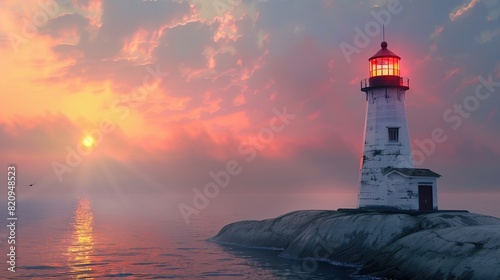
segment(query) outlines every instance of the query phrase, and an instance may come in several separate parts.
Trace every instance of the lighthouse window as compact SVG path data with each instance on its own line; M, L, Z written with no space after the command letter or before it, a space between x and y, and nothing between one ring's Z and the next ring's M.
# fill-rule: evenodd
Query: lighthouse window
M388 128L389 142L399 142L399 128L391 127Z
M399 76L400 74L399 63L399 58L395 57L378 57L380 58L375 58L370 60L370 77L383 76Z

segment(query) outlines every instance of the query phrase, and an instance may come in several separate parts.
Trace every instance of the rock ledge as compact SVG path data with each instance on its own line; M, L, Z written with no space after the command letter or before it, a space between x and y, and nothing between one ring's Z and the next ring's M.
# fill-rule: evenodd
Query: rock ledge
M500 279L500 219L489 216L465 212L448 212L444 211L422 214L414 214L402 212L310 210L293 211L276 218L259 221L241 221L224 226L211 241L246 246L273 249L283 249L281 256L296 259L312 258L323 261L358 265L360 274L403 279Z

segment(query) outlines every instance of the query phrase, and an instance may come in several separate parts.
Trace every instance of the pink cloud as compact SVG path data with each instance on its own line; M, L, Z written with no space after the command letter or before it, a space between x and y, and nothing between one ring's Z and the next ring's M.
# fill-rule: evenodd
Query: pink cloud
M478 3L479 3L479 0L471 0L467 3L464 3L464 4L457 8L452 12L449 15L450 20L454 21L458 18L465 14L465 13L471 9Z
M436 26L434 30L431 34L430 37L431 39L435 39L439 37L444 30L444 26L443 25L439 25L437 26Z
M455 68L448 70L446 73L444 79L443 77L443 81L445 81L449 79L457 74L461 71L460 68Z

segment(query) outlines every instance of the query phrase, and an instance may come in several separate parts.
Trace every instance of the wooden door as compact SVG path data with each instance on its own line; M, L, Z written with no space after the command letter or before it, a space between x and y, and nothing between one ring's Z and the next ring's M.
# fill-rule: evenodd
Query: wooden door
M428 185L419 185L419 210L422 211L432 211L433 209L433 199L432 186Z

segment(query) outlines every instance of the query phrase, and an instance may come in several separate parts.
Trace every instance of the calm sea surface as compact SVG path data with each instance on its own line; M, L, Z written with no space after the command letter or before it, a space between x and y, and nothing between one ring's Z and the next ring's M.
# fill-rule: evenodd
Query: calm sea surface
M104 195L98 196L73 198L63 196L40 199L31 198L18 200L17 254L16 273L7 272L7 263L2 260L3 266L0 278L15 279L226 279L351 279L349 270L322 263L306 272L302 262L276 257L281 251L251 249L232 246L224 246L205 241L217 233L225 224L242 219L260 219L277 216L294 209L304 203L299 196L295 198L280 196L271 196L232 195L215 199L186 225L178 209L179 202L190 203L190 197L173 197L165 195L138 195L118 196ZM268 209L260 205L279 198L284 199L278 208ZM2 230L2 254L6 260L7 247L5 241L6 231Z
M271 218L297 209L333 209L355 205L355 195L350 194L340 195L222 195L210 201L209 205L197 215L193 215L189 224L185 223L178 209L179 202L190 204L193 197L162 194L150 195L97 195L80 197L41 195L31 196L19 194L16 244L17 268L15 274L7 271L7 249L5 228L0 231L2 265L0 279L223 279L351 279L349 269L322 263L306 272L302 261L289 260L278 257L279 251L250 249L232 246L223 246L205 241L213 236L226 224L240 220ZM0 217L5 221L6 210L1 212Z

